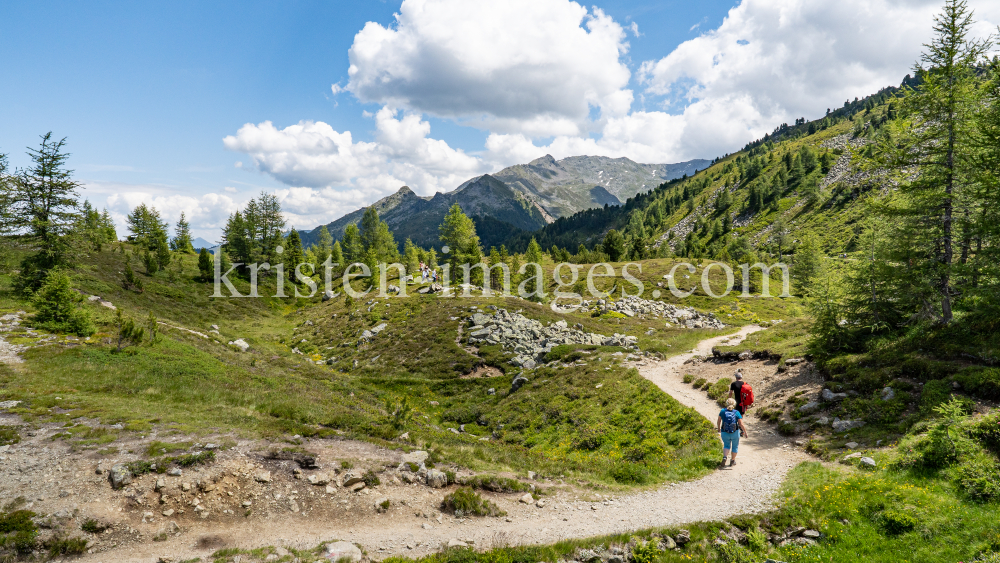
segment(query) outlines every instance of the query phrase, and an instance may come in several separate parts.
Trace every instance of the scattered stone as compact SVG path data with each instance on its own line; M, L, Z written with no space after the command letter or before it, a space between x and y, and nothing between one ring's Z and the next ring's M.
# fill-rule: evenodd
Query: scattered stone
M896 393L894 389L890 387L885 387L881 393L881 399L884 401L890 401L895 398Z
M804 413L808 413L813 412L817 410L821 407L821 403L815 401L811 401L799 407L799 411Z
M802 537L813 539L819 539L821 536L821 532L814 530L806 530L802 533Z
M496 392L495 388L489 388L487 392L488 395L492 395L491 396L496 394Z
M535 479L537 476L537 474L533 471L528 471L527 473L529 481L530 480L535 480Z
M522 376L518 376L513 380L510 391L511 394L515 392L521 388L525 384L529 382L529 380Z
M176 512L172 509L168 509L161 512L164 517L170 517Z
M166 487L166 483L164 478L163 477L159 477L156 481L154 487L154 491L159 492Z
M868 467L873 469L877 467L877 463L873 458L869 457L862 457L860 460L861 464Z
M855 449L860 445L856 442L851 441L853 442L847 442L844 446L848 449Z
M790 358L785 360L785 365L788 366L792 366L796 365L805 361L805 359L803 358Z
M750 360L753 356L752 352L748 351L743 351L738 354L738 359L742 361Z
M363 481L362 482L358 482L350 486L349 489L353 492L359 492L364 489L365 489L366 485Z
M322 301L325 302L334 299L336 295L333 291L328 290L323 292L322 297Z
M453 538L448 541L447 546L449 548L464 548L468 547L468 544L460 540Z
M600 554L593 550L589 549L580 549L577 554L577 560L583 563L598 563L602 561Z
M835 393L829 389L823 389L821 396L822 400L826 402L837 402L847 398L849 394L845 393Z
M4 401L0 402L0 409L8 409L13 408L22 403L20 401L8 400L10 401Z
M179 468L173 468L168 471L167 475L172 476L178 477L182 475L182 470Z
M310 475L307 479L309 483L315 486L327 486L330 482L330 477L325 473L319 473L317 474Z
M524 504L533 504L534 500L531 494L530 493L526 493L526 494L521 497L520 497L519 501Z
M677 537L675 538L677 545L682 546L686 545L691 540L689 531L685 529L680 529L678 533Z
M839 418L835 418L832 424L833 431L838 433L845 432L852 429L859 428L865 425L865 421L855 420L840 420Z
M343 475L342 485L346 487L351 486L364 481L361 475L353 471L349 471Z
M271 475L270 471L258 471L254 476L255 480L260 483L270 483L272 479L271 480Z
M445 473L436 469L431 469L427 471L426 478L427 485L433 488L442 488L448 485L448 479Z
M244 339L238 339L230 342L229 341L229 345L239 348L241 351L245 352L249 349L249 345Z
M327 545L325 555L328 560L335 561L349 560L352 563L359 563L363 556L361 550L355 545L345 541L339 541Z
M109 473L109 480L113 489L118 490L132 482L132 474L125 464L115 464L111 469Z

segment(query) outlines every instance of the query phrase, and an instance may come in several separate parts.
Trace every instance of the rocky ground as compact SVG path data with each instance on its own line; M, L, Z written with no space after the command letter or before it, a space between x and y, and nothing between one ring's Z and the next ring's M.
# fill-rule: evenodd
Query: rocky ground
M238 440L225 436L203 437L183 451L193 454L214 452L214 462L184 467L169 463L149 473L122 478L123 465L141 458L153 439L172 444L190 438L154 432L117 441L119 453L109 456L76 447L59 437L63 428L54 424L26 424L14 415L0 412L0 424L18 427L22 441L0 448L0 505L18 505L36 512L45 537L82 537L88 542L83 561L156 561L164 555L179 560L206 556L222 546L250 548L266 545L307 548L325 541L346 540L362 547L370 559L381 559L393 554L417 556L456 542L483 548L499 543L549 543L568 538L726 518L734 514L767 510L788 469L809 457L795 444L761 423L743 443L738 465L693 482L667 484L644 492L608 496L552 476L510 475L535 488L539 499L520 493L481 492L506 512L506 516L464 518L441 512L441 500L453 488L443 470L426 468L424 455L400 444L398 451L349 440L297 440L297 445ZM730 372L731 364L690 360L710 356L710 349L727 337L706 340L694 351L662 361L633 355L639 371L673 396L711 417L719 412L713 401L681 381L684 373L696 368L703 374ZM765 403L769 396L816 384L806 370L793 372L788 383L763 361L739 361ZM459 470L456 476L459 483L470 475Z

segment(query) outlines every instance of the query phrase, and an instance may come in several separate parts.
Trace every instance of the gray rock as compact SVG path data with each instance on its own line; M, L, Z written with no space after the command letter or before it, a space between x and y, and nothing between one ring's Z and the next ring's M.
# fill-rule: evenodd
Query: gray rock
M805 361L805 359L803 358L790 358L785 360L785 365L788 366L792 366L796 365Z
M270 483L272 479L271 480L271 475L270 471L258 471L254 476L255 481L262 483Z
M487 394L490 395L495 395L496 393L496 392L495 388L490 388L487 390Z
M860 445L856 442L851 441L853 442L847 442L845 445L846 448L851 449L855 449Z
M806 530L802 533L802 537L813 539L819 539L821 536L821 532L814 530Z
M442 488L448 485L447 476L443 471L435 469L431 469L427 471L426 479L427 485L433 488Z
M362 476L356 472L352 471L349 471L343 475L342 486L348 487L354 485L358 483L363 482Z
M239 348L241 351L245 352L249 349L249 345L244 339L238 339L230 342L229 341L229 345Z
M576 559L582 563L598 563L602 561L600 554L593 550L589 549L582 549L578 551Z
M680 529L678 533L677 537L675 538L676 542L679 546L683 546L690 542L690 532L685 529Z
M805 413L809 413L817 410L821 407L821 403L815 401L811 401L799 407L799 411Z
M847 398L849 396L845 393L835 393L828 389L823 389L821 396L822 400L826 402L837 402Z
M752 359L752 352L748 351L743 351L738 354L739 361L740 360L748 360Z
M382 323L372 328L371 331L374 334L378 334L387 328L387 323Z
M131 472L125 464L115 464L109 472L109 480L113 489L117 490L131 483L133 476Z
M4 401L0 402L0 409L8 409L13 408L20 404L22 402L20 401L16 401L11 400L7 401Z
M659 548L663 551L672 550L676 548L677 544L673 538L669 536L665 536L660 539Z
M166 483L164 478L163 477L159 477L156 481L154 487L154 491L159 492L166 487Z
M523 503L524 504L529 504L529 505L534 503L534 500L531 494L532 493L526 493L526 494L519 498L519 502Z
M832 424L833 431L837 433L845 432L849 430L859 428L865 425L865 421L855 420L840 420L839 418L835 418Z
M865 455L861 452L855 452L844 457L844 460L856 459L864 456Z
M510 393L513 393L520 389L524 385L530 381L528 379L522 376L517 376L513 381L511 386Z
M329 291L324 291L322 295L322 301L325 302L331 300L335 298L335 293L332 291L327 290Z
M172 476L178 477L182 475L182 470L179 468L171 468L167 473L167 475Z
M873 458L869 457L863 457L860 459L860 463L865 466L872 468L877 468L877 463Z
M348 560L352 563L360 563L363 556L361 550L353 544L345 541L338 541L327 545L325 552L325 556L328 560L335 561Z
M400 458L403 463L413 463L419 465L423 464L429 456L428 452L420 450L416 450L405 454Z
M882 390L881 395L881 399L884 401L889 401L895 398L896 394L894 389L890 387L887 387Z
M325 486L330 483L330 478L328 474L324 473L319 473L311 475L306 479L309 483L315 486Z

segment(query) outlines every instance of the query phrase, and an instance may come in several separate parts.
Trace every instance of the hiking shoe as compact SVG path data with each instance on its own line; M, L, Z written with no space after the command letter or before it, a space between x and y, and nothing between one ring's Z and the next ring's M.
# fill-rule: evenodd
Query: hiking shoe
M730 466L731 467L735 465L736 464L736 460L735 459L731 459L729 464Z
M727 458L723 458L723 459L719 466L719 469L724 469L726 466Z

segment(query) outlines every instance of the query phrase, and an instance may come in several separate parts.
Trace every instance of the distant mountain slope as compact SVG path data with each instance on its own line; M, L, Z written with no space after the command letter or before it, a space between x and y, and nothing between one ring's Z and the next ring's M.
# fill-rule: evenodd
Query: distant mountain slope
M546 155L527 164L509 167L493 175L485 175L468 180L454 191L423 198L405 186L395 193L372 204L395 235L400 244L408 237L421 246L428 247L438 245L438 228L448 208L457 202L466 214L490 231L489 242L500 242L503 237L537 230L550 223L583 210L620 205L637 194L645 192L665 181L693 174L711 163L706 160L696 160L675 164L639 164L627 158L614 158L595 156L577 156L556 161L553 157ZM340 240L348 224L359 222L364 212L363 207L330 223L326 226L335 240ZM315 244L318 239L318 229L300 232L305 245Z
M711 161L698 159L676 164L639 164L627 158L612 158L600 156L580 156L570 157L557 161L550 154L525 164L512 166L500 171L493 176L526 195L541 206L547 213L549 222L560 217L566 217L583 210L607 205L619 205L639 193L647 191L665 181L692 174L709 166Z
M490 175L484 175L465 182L454 191L429 197L418 197L410 188L405 186L395 193L372 204L394 233L397 243L401 243L407 238L424 247L437 246L439 242L439 227L448 209L457 202L468 216L487 217L520 230L533 231L545 226L546 221L542 210L523 195ZM327 225L328 230L335 240L341 239L347 225L360 222L365 209L359 209ZM317 242L319 228L301 234L304 244L308 245Z

